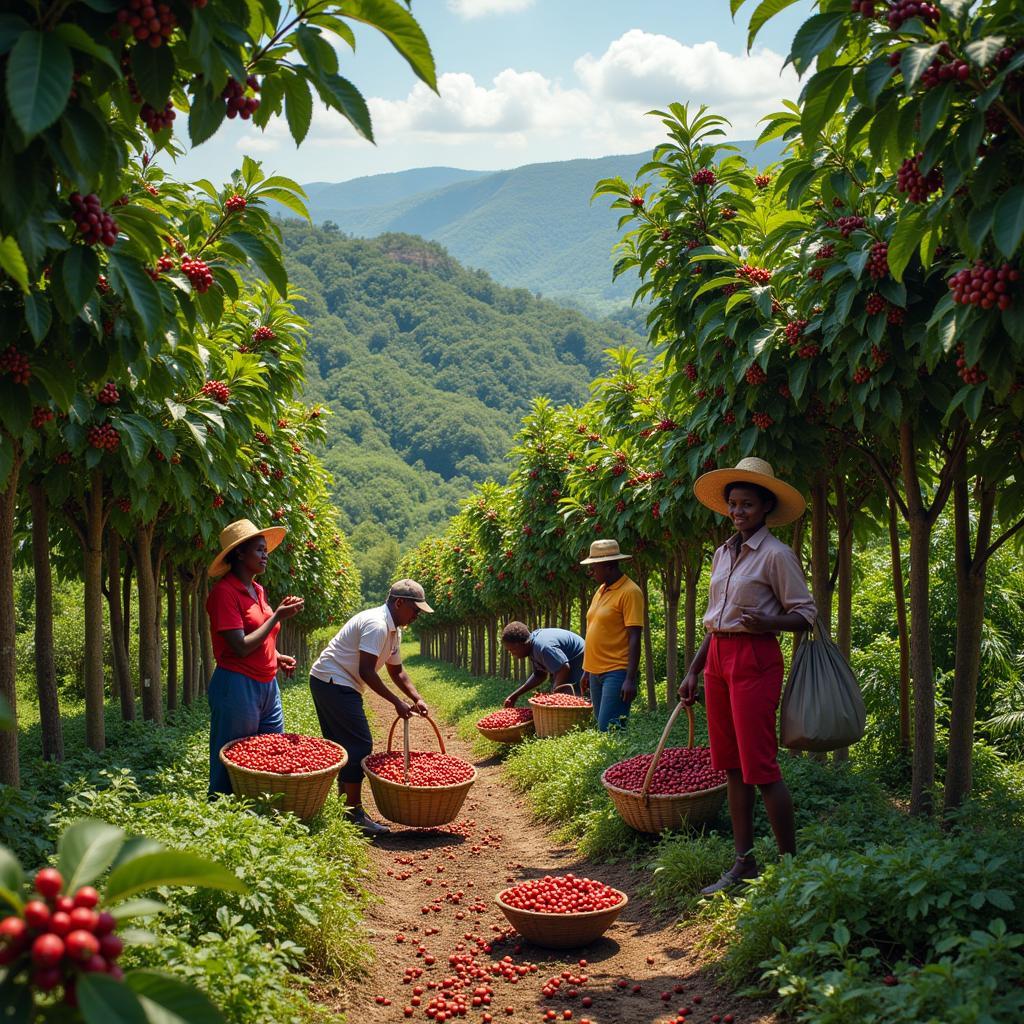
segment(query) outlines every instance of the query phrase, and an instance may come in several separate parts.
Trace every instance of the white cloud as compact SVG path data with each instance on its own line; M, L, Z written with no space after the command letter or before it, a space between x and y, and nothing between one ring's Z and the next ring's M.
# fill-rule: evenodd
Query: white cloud
M448 7L462 18L473 19L493 14L516 13L533 6L534 0L448 0Z

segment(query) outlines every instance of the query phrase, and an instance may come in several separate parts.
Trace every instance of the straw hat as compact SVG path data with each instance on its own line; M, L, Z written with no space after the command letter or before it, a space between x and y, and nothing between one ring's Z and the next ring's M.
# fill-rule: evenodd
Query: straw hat
M261 530L246 518L227 525L220 533L221 550L209 566L208 575L214 578L224 575L229 569L226 557L232 549L257 536L265 536L268 553L279 545L287 532L284 527L269 527Z
M806 507L806 501L799 491L789 484L776 478L772 467L767 461L754 457L743 458L734 468L716 469L701 475L694 484L695 495L702 504L714 511L728 516L728 508L725 496L725 487L731 483L749 483L758 485L768 490L776 497L777 505L766 518L767 525L779 526L793 522L802 515Z
M589 557L581 561L581 565L591 564L601 562L631 559L632 555L620 553L618 541L611 539L594 540L590 546Z

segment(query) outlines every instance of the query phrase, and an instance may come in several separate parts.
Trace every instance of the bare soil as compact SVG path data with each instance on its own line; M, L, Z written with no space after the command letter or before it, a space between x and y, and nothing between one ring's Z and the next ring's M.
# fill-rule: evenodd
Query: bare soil
M448 752L475 763L479 776L456 823L425 831L398 826L372 844L374 901L365 921L376 959L366 978L343 989L318 989L316 996L360 1024L431 1020L426 1011L434 996L462 991L470 998L479 981L444 986L445 979L458 979L449 957L468 957L485 970L506 956L528 971L513 984L500 975L486 979L494 991L490 1005L470 1006L461 1021L505 1021L509 1024L543 1024L547 1011L555 1011L556 1019L597 1024L668 1024L685 1007L687 1024L709 1024L730 1014L735 1024L774 1024L777 1019L767 1004L739 997L717 986L704 961L693 949L701 931L658 913L639 895L649 878L645 870L629 864L595 864L580 858L576 851L553 841L542 824L532 818L522 798L502 779L499 762L475 760L468 745L442 726ZM630 903L602 940L577 950L546 950L513 935L493 899L498 892L521 879L570 872L599 879L627 893ZM413 749L436 749L436 742L423 725L413 727ZM553 999L541 994L546 982L564 972L586 981L574 984L565 978ZM367 810L378 818L368 783L363 785ZM412 1005L415 988L422 988L417 1007ZM417 969L423 974L405 981Z

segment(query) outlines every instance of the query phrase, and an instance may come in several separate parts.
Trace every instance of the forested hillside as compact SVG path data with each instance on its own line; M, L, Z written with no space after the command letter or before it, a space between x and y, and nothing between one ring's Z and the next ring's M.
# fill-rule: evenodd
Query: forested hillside
M382 584L403 548L444 523L476 481L507 474L505 456L519 420L535 396L544 395L559 403L584 400L607 347L638 342L638 337L620 322L597 322L519 289L499 287L486 273L465 269L439 245L406 235L385 235L373 241L350 239L337 230L312 228L294 220L283 225L290 280L305 299L298 306L310 320L306 400L329 406L335 415L327 418L328 445L324 460L335 479L335 496L364 577L367 595Z

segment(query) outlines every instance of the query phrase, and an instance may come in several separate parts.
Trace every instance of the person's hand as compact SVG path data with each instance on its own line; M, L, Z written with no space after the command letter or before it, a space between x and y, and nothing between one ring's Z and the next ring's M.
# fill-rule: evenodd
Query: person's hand
M422 698L418 698L412 706L412 710L417 714L421 716L425 716L429 715L429 710Z
M503 707L508 708L515 708L518 697L518 692L513 692L507 696L503 702Z
M679 700L685 705L690 706L695 702L697 691L698 682L696 674L690 670L684 677L678 689Z
M413 711L412 707L401 699L395 698L393 702L396 714L400 718L404 720L411 718Z
M294 672L297 666L297 662L295 658L291 656L279 653L277 656L277 664L278 668L284 671L286 675L291 676Z
M580 679L581 694L585 695L589 692L590 684L590 672L584 672Z
M637 688L635 678L628 676L624 679L621 689L621 697L624 703L631 704L637 693Z
M769 632L773 629L772 616L749 609L741 609L740 625L745 629L753 633L762 633Z
M304 607L304 599L300 597L292 595L286 595L279 604L275 613L279 621L288 619L300 613Z

